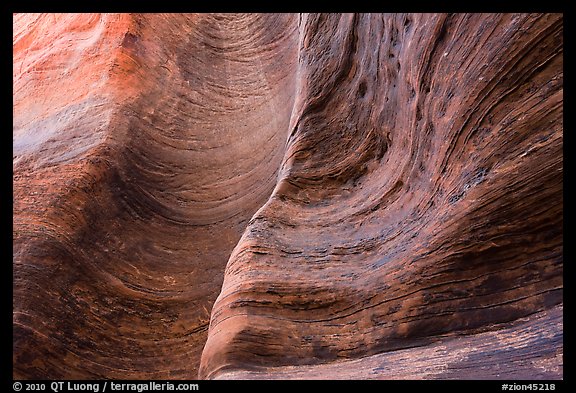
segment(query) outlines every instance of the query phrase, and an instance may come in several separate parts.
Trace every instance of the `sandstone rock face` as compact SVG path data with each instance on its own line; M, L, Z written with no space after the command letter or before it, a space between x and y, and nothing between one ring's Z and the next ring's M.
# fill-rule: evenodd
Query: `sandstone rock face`
M253 213L266 202L276 183L276 174L281 163L292 105L296 57L295 21L292 16L128 15L81 15L15 16L14 23L14 377L45 378L195 378L208 327L211 307L220 289L227 260Z
M13 378L410 378L562 378L563 150L563 20L560 14L394 14L390 15L198 14L27 14L14 16L14 120L13 143L14 223Z

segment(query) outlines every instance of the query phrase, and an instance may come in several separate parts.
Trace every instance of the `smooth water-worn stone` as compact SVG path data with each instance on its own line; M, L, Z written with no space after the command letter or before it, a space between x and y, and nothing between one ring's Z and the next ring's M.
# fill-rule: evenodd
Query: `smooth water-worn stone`
M13 377L26 379L337 378L411 379L423 378L562 379L563 147L563 17L555 14L15 14L13 27L14 83L13 176L14 194Z

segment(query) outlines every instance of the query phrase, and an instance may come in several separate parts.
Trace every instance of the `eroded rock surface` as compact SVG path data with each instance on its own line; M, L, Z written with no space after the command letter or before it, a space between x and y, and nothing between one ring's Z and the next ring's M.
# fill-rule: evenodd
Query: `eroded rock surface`
M369 378L562 378L563 19L560 14L330 14L224 14L124 14L14 15L14 315L14 378Z
M14 19L14 377L48 378L195 378L207 331L211 307L221 286L225 264L251 216L268 198L275 185L277 172L283 156L293 96L296 24L293 16L223 15L21 15Z

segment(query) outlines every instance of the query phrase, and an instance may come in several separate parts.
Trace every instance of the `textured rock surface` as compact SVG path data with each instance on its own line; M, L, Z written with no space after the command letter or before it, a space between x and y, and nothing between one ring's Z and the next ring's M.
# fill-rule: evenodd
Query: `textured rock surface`
M411 380L434 379L509 379L557 379L562 372L562 354L559 348L562 344L562 307L557 307L549 312L534 315L516 321L510 326L503 325L496 329L477 334L446 338L440 338L430 345L392 351L352 360L315 365L287 366L269 368L263 372L247 371L230 371L221 375L221 379L407 379ZM527 375L526 368L532 368L532 373Z
M223 15L26 15L14 16L14 372L14 378L268 378L562 378L562 165L563 24L561 14Z
M206 335L211 307L221 287L225 263L251 216L267 199L275 185L276 174L282 158L293 98L289 87L294 85L295 24L291 16L129 15L16 15L14 24L14 376L41 378L195 378Z

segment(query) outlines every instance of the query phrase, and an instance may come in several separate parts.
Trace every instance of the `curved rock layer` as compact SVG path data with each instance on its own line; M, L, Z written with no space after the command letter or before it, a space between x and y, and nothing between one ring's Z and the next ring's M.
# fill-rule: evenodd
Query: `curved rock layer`
M562 378L563 20L558 14L485 14L301 15L27 14L14 16L14 177L13 378L57 379L86 378L462 378Z
M213 308L207 344L203 352L200 377L225 378L240 370L258 372L261 379L273 376L275 367L326 364L384 354L417 347L410 352L413 362L382 373L382 377L401 378L426 370L425 362L415 360L445 339L448 353L459 347L454 337L469 336L470 344L459 359L484 356L503 367L512 354L506 349L534 343L522 335L480 335L541 311L550 322L537 324L538 334L554 336L538 349L546 360L544 372L520 351L514 365L516 378L561 377L561 322L545 311L562 302L562 173L563 27L561 15L425 15L307 15L300 19L298 81L287 149L277 185L268 202L255 214L229 259L221 292ZM310 368L307 376L336 377L336 367ZM479 373L464 369L445 378L462 378ZM484 348L476 343L484 337L497 337ZM369 376L350 370L346 377ZM344 367L359 363L337 363Z
M412 380L455 379L490 380L501 379L516 380L557 379L562 373L562 353L559 349L562 345L562 306L557 306L551 310L514 321L510 326L502 325L497 329L475 334L441 338L428 345L396 350L350 360L314 365L284 366L268 368L265 372L238 370L223 373L216 378L227 379L342 379L405 379ZM526 371L527 366L533 369L529 376Z
M14 26L14 378L196 378L202 349L206 339L210 310L222 283L224 267L248 220L272 193L283 153L293 101L296 55L296 19L289 15L16 15Z

